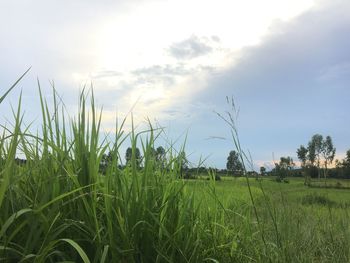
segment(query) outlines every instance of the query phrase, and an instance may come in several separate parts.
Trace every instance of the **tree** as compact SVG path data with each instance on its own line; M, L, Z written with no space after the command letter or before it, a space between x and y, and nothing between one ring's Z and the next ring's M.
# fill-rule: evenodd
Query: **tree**
M306 166L307 159L308 149L306 148L302 145L301 144L300 148L297 149L297 154L298 158L301 162L301 166L304 167Z
M328 164L330 164L333 162L335 155L336 149L334 148L332 140L330 136L327 136L325 140L323 141L322 146L322 153L324 160L324 164L325 168L324 173L325 181L327 177L328 168Z
M239 173L243 171L243 166L240 160L240 158L239 154L235 151L233 150L232 152L231 150L227 159L227 163L226 166L227 170L232 172L233 174L235 173Z
M266 168L262 166L261 168L260 166L260 172L261 176L264 176L266 173Z
M99 167L100 173L101 171L104 175L105 174L107 167L110 163L112 160L111 152L110 152L107 154L104 153L101 158L100 165L99 163Z
M183 177L183 172L187 170L188 168L188 163L189 163L187 159L185 151L181 151L178 156L178 160L180 165L180 175L182 179Z
M161 146L159 146L156 150L156 160L158 164L162 167L163 167L166 159L166 153L165 149Z
M276 171L278 174L279 178L283 180L283 179L289 175L289 171L292 170L295 165L292 158L288 156L286 157L280 157L280 161L279 164L276 165Z
M308 143L307 152L308 150L307 158L309 161L311 166L315 166L314 165L316 158L315 146L311 141Z
M307 167L307 169L309 174L312 175L317 174L319 180L320 180L321 168L321 164L323 164L322 168L323 166L324 177L326 181L328 169L328 165L332 163L334 159L336 149L334 148L332 140L330 136L326 136L324 140L322 135L318 134L314 134L308 144L307 148L301 145L299 149L297 149L297 153L298 157L302 164L302 167L305 171Z
M343 162L344 164L344 166L350 167L350 149L346 152L346 156Z
M350 148L346 153L345 158L341 160L335 160L336 168L336 174L338 177L345 178L349 179L350 177Z
M302 145L297 150L297 154L298 158L301 162L301 166L304 173L304 179L305 177L304 185L308 184L309 178L308 174L306 170L306 163L308 159L308 149Z
M321 155L323 148L323 136L319 134L314 134L316 135L313 135L310 142L309 143L308 147L309 155L309 159L312 165L316 162L316 163L318 170L318 177L320 180L320 165Z
M350 168L350 148L346 153L345 158L342 160L335 160L336 166L338 168Z
M128 147L126 151L125 157L126 161L126 164L130 163L132 159L133 152L131 147ZM141 156L140 151L136 146L135 151L135 157L136 165L139 169L141 162Z
M292 170L292 169L295 165L292 158L288 156L286 157L282 157L280 158L280 162L279 164L282 169L288 170Z

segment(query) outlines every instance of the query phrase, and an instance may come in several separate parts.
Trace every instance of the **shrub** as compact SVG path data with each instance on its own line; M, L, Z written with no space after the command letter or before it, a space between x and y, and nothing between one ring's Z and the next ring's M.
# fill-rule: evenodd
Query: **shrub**
M336 205L336 202L333 201L327 197L327 196L315 193L311 193L313 194L308 194L304 196L303 197L301 203L304 205L319 205L328 206L332 206Z
M184 179L197 179L196 176L188 172L186 172L183 178Z
M212 175L210 175L207 179L207 180L211 180L209 179L212 178L216 181L221 181L221 176L216 174L215 177Z
M343 185L338 181L335 186L337 188L343 188Z
M280 177L276 177L275 180L276 182L281 183L282 182L282 178Z

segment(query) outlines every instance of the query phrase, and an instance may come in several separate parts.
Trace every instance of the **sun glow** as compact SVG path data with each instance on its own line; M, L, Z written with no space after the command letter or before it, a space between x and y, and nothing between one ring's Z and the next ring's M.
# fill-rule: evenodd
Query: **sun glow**
M183 1L171 1L147 1L137 5L131 3L123 13L116 13L105 17L96 33L95 50L97 58L95 72L90 72L91 76L100 76L102 72L108 72L99 78L93 77L96 89L104 89L103 85L115 90L124 90L122 96L118 99L120 104L131 106L139 100L139 107L146 107L148 114L157 114L165 107L173 105L178 97L189 97L192 93L205 87L205 79L214 72L219 72L235 63L236 54L246 46L259 44L273 22L279 20L285 21L294 17L311 7L314 1L310 0L288 1L269 0L264 2L251 0L247 1ZM172 53L170 48L177 44L176 51L180 54ZM191 89L184 87L188 82L192 85ZM186 56L189 51L193 52Z
M217 36L220 40L222 48L239 49L247 45L257 44L261 38L267 31L273 21L291 19L313 5L313 1L279 1L275 0L265 1L182 1L167 1L163 2L157 1L147 2L130 9L126 14L119 14L106 18L98 33L97 40L97 51L99 55L99 63L101 68L116 68L123 71L154 64L169 63L173 62L165 50L173 43L185 39L194 34L200 36Z

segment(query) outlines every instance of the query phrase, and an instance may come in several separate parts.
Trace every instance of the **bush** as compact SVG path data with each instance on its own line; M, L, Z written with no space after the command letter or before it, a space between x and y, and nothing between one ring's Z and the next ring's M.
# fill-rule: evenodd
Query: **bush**
M279 176L275 178L275 181L279 183L285 182L283 183L289 183L289 180L281 177Z
M197 179L196 176L190 173L186 172L183 178L184 179Z
M310 166L306 168L306 172L309 177L313 178L317 178L318 176L318 171L317 167L313 166Z
M221 176L219 175L215 175L215 181L221 181Z
M221 176L216 174L215 177L212 175L208 175L210 176L206 179L209 180L211 180L209 179L214 178L215 181L221 181Z
M281 183L282 182L282 178L280 177L276 177L275 180L276 182Z
M304 205L318 205L329 206L333 206L337 203L327 197L327 196L315 193L311 193L313 194L308 194L304 196L303 197L301 203Z
M341 188L339 189L343 188L343 185L338 181L335 186L335 188Z

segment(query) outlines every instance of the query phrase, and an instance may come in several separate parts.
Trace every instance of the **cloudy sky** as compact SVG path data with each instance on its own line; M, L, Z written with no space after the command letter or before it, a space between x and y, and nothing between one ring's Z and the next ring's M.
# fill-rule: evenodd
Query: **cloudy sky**
M27 120L39 124L40 117L36 79L39 78L46 97L50 99L51 94L50 81L54 81L57 91L64 100L68 112L73 115L77 108L76 104L79 92L85 84L93 84L97 102L103 109L103 130L108 133L113 129L116 112L123 117L132 109L136 121L141 127L146 117L164 128L169 140L184 139L184 134L188 134L186 150L194 164L201 156L208 157L207 165L224 169L228 153L233 147L228 126L213 112L224 112L229 109L225 98L233 96L240 111L237 123L243 148L250 151L257 166L270 164L274 158L289 155L297 159L295 152L300 144L306 144L314 133L332 136L339 159L350 146L350 49L350 2L346 0L256 0L238 1L156 0L100 1L84 0L64 1L60 0L10 1L0 0L0 88L3 92L31 65L30 72L6 101L0 106L2 123L10 118L11 105L16 105L20 89L23 93L23 105Z

